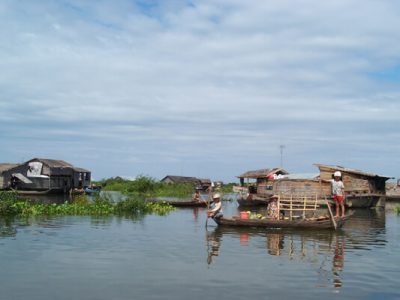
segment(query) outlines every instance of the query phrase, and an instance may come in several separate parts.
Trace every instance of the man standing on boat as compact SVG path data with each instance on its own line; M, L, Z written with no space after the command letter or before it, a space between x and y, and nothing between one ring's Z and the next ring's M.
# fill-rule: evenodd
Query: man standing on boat
M343 182L342 183L341 176L342 176L340 171L336 171L333 175L334 175L334 179L332 181L332 190L333 200L335 201L336 209L336 213L335 217L339 217L340 207L342 211L342 217L346 216L345 215L345 209L344 205L345 195L345 188Z
M207 212L208 217L215 218L219 218L223 216L222 211L221 196L219 193L215 193L213 196L213 201L211 209L210 208Z

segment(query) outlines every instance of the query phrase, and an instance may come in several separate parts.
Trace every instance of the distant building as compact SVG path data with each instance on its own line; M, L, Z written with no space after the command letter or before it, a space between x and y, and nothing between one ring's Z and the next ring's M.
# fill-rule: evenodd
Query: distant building
M21 164L0 164L0 189L13 189L19 191L30 191L60 193L69 191L72 189L82 188L91 185L91 172L85 169L74 166L62 160L61 160L35 158Z
M263 185L269 187L269 190L272 190L272 183L274 179L279 178L283 176L288 174L288 172L281 168L274 168L270 169L260 169L256 170L248 171L236 177L240 178L240 184L243 188L246 184L246 187L250 193L257 193L257 186ZM255 182L250 182L250 180L255 180Z
M209 189L207 188L211 186L211 180L209 179L198 178L194 177L180 176L170 175L168 175L161 179L161 182L166 183L191 183L196 186L204 190Z

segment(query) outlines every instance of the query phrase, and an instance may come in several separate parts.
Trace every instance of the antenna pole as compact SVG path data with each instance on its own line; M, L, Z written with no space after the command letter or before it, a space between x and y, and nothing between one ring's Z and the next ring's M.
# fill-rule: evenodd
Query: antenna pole
M282 169L283 165L283 149L285 148L285 144L284 146L283 144L279 146L280 150L280 166Z

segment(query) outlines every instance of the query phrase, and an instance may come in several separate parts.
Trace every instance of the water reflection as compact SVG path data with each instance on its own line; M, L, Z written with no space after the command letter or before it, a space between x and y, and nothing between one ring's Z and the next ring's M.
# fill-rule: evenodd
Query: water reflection
M267 246L268 254L276 256L278 256L282 254L282 250L284 249L284 237L282 234L278 233L269 233L271 234L267 234Z
M344 236L336 236L335 250L334 253L332 264L332 271L334 279L333 278L334 287L338 288L342 286L342 281L340 277L340 274L343 270L344 266L344 253L345 241Z
M206 230L207 251L207 263L209 266L212 262L214 256L218 256L220 251L221 242L222 234L221 230L217 228L216 230L210 231Z
M223 242L236 244L242 247L249 247L254 248L254 245L264 245L267 256L284 258L286 257L288 262L308 264L315 268L320 286L331 286L335 288L341 288L343 284L343 280L342 275L345 270L345 257L348 252L371 250L372 248L386 245L385 226L385 214L380 211L368 210L361 210L360 212L356 212L353 219L348 222L343 230L338 231L322 230L281 230L246 228L224 227L217 227L212 230L206 232L207 252L207 265L213 264L214 257L224 255L221 249Z
M0 238L7 237L15 237L17 233L17 230L15 225L14 224L14 220L11 218L0 218Z

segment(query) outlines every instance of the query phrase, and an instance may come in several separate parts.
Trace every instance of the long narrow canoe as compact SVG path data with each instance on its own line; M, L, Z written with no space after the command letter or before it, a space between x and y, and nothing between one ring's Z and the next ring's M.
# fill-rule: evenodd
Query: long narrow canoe
M277 228L297 228L328 229L334 229L332 221L329 217L319 218L302 219L290 220L276 220L265 218L267 219L242 219L239 217L234 217L230 218L220 217L213 220L219 225L227 226L250 227ZM348 219L350 218L351 214L341 218L335 218L337 228L341 228Z
M158 203L166 203L176 207L207 207L207 202L201 201L194 201L190 200L186 201L173 200L175 201L168 200L150 199L146 200L149 202Z

